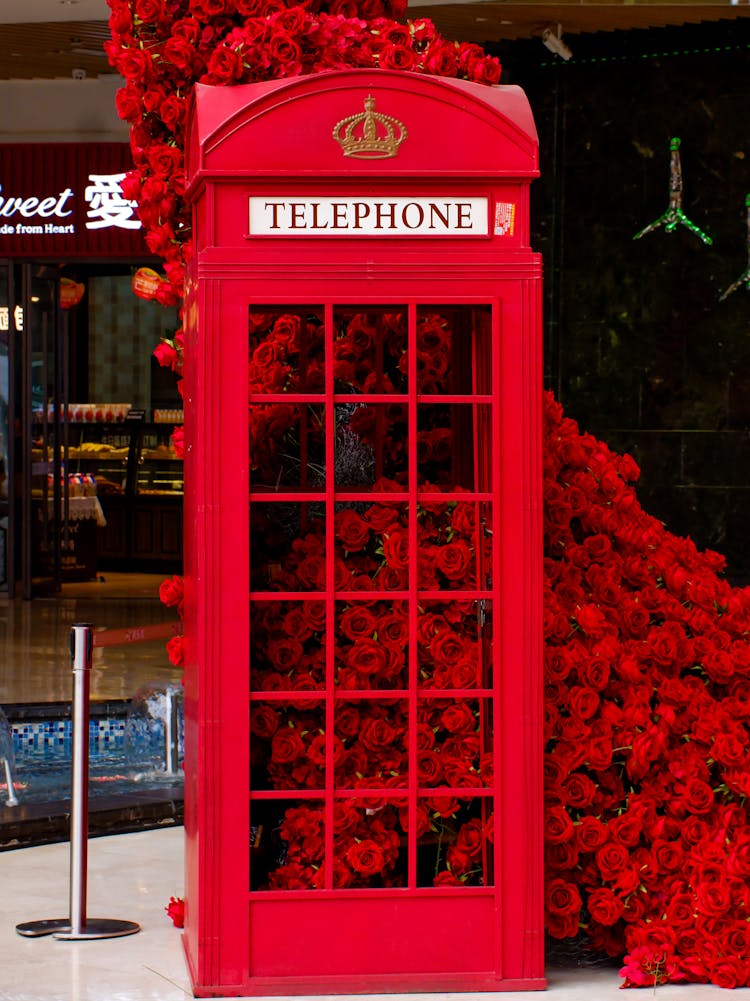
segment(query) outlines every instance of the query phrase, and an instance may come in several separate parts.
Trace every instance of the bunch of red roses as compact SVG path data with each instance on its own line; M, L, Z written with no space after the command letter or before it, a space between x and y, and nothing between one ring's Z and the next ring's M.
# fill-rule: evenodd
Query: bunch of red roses
M722 559L673 536L641 510L631 485L637 476L635 464L579 430L550 398L545 407L546 667L547 922L552 936L572 936L583 924L593 944L615 955L628 951L622 973L628 986L684 979L732 986L750 983L747 937L750 926L750 824L746 805L750 776L747 751L750 721L749 598L745 591L731 589L718 575ZM138 200L150 248L166 262L160 298L169 303L180 295L190 239L182 157L186 102L194 82L242 82L342 66L389 66L495 82L500 68L474 47L445 43L426 20L403 26L385 18L404 13L383 2L308 3L290 8L271 0L112 0L111 62L127 81L117 100L121 115L130 122L135 169L124 186L127 195ZM337 803L335 870L336 885L365 885L358 880L392 880L399 871L396 830L404 824L397 797L369 810L347 800ZM320 809L313 803L288 810L281 829L288 856L271 877L277 886L314 886L320 879ZM448 679L461 663L463 646L477 641L464 614L457 623L433 609L426 618L435 632L422 647ZM437 880L469 878L484 840L491 840L491 818L469 817L453 827L450 868L441 869ZM458 758L470 773L485 775L483 757L471 751L477 728L455 733L441 724L422 727L420 753L433 751L426 729L434 733L442 772ZM341 563L363 587L385 568L360 568L365 559L383 564L386 532L380 524L360 550L345 550ZM337 734L339 755L354 751L361 733L402 727L396 700L386 718L371 715L375 703L362 699L348 707L359 714L358 737ZM271 425L261 410L253 447L299 431L299 414L273 407ZM366 621L338 637L338 672L361 669L363 651L350 652L368 638ZM298 659L298 677L320 671L320 625L311 632L288 656ZM286 677L269 620L257 638L260 670ZM417 821L442 846L442 819L460 818L461 803L438 803ZM437 484L450 429L438 421L418 445L434 451ZM341 364L368 367L357 336L341 347ZM295 762L315 766L309 747L290 761L276 760L279 782L289 782ZM354 409L347 423L367 445L366 422L374 415ZM419 367L440 377L440 352L425 349ZM439 512L433 529L442 540L459 506ZM317 554L299 545L294 564L282 569L300 578L300 567ZM299 714L287 728L296 729L310 708L291 702L273 711ZM387 419L392 450L404 447L395 411ZM320 533L310 524L299 527L299 542L318 547ZM288 353L273 371L274 385L286 388ZM268 715L255 736L274 745L273 720ZM349 545L360 524L349 517L341 528ZM179 344L163 360L179 369ZM425 754L420 781L425 778L436 760ZM275 456L257 453L257 472ZM405 627L394 605L394 634ZM315 581L314 559L301 575ZM299 738L313 743L312 728ZM373 423L371 441L383 430ZM377 686L380 668L369 675Z
M218 85L237 84L350 67L383 67L495 83L500 79L500 64L475 44L447 42L426 18L404 25L393 19L405 15L406 0L306 0L298 4L276 0L109 0L111 40L105 44L111 64L126 80L117 97L118 114L131 125L131 144L135 167L122 186L126 197L137 200L150 251L163 258L166 275L157 295L163 303L176 303L182 295L183 270L190 253L190 215L184 201L184 151L187 101L196 82Z
M548 396L545 407L545 658L547 927L554 937L574 936L583 925L594 946L614 956L627 953L622 973L628 986L683 980L734 986L750 984L750 820L746 800L750 787L750 590L732 588L718 575L724 560L714 552L699 553L691 540L673 537L660 522L644 513L631 486L639 471L629 456L618 456L563 416L561 407Z
M358 592L356 601L337 601L333 677L336 692L333 735L329 748L321 693L326 685L325 603L284 599L283 594L326 589L325 526L313 503L305 502L305 528L278 503L252 505L254 543L250 577L253 590L279 591L279 600L255 602L251 629L251 689L257 693L295 693L290 699L255 700L251 713L253 789L324 790L326 761L331 761L335 788L353 793L335 804L332 881L338 887L405 885L406 800L385 792L406 787L409 724L407 656L410 625L407 601L367 597L367 592L404 591L409 587L409 515L407 504L388 502L388 494L406 490L406 405L371 406L361 400L362 392L404 392L409 367L405 316L399 312L378 317L354 312L343 316L332 347L336 391L360 401L344 407L336 430L343 451L366 452L373 461L352 462L345 454L336 464L336 484L351 487L364 475L369 501L339 504L334 517L334 573L338 592ZM418 683L421 690L453 689L450 697L420 701L415 725L417 782L421 788L475 788L492 785L491 729L481 700L455 696L455 690L485 687L489 680L481 678L481 628L473 601L427 601L418 616ZM310 467L312 454L323 463L323 421L305 425L305 460L286 472L279 463L301 453L300 418L295 406L262 400L270 393L320 393L324 384L322 331L318 318L283 314L251 316L249 361L251 482L259 486L282 483ZM424 590L476 589L478 562L487 561L488 540L476 519L476 503L444 499L424 471L447 473L444 460L450 455L449 411L439 408L419 434L421 504L417 513L417 586ZM420 878L429 884L478 882L487 876L479 857L492 837L492 817L469 797L437 795L418 802L415 832L425 859ZM321 804L315 802L287 807L279 824L284 860L269 871L266 886L273 888L316 888L324 881ZM453 336L447 318L430 314L419 319L415 344L419 385L442 389ZM391 463L396 478L376 477L374 453ZM383 691L378 700L348 695L360 691Z

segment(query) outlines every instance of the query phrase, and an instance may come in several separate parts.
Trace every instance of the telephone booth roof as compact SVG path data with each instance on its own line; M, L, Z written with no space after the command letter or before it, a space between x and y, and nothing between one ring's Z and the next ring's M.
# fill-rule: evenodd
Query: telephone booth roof
M254 176L293 177L403 177L436 178L479 177L532 178L538 176L537 137L530 106L524 92L516 86L490 86L402 71L353 69L233 87L196 86L190 124L186 174L188 190L192 194L204 178ZM365 98L371 95L376 99L378 112L402 122L408 135L393 159L357 159L345 156L333 136L334 125L362 111Z

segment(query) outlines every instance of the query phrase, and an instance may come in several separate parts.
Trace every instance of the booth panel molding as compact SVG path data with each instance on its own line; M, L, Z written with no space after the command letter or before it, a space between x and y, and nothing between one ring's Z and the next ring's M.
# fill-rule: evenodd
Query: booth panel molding
M516 86L484 87L464 81L379 69L322 72L318 75L222 89L197 84L194 122L199 138L199 149L192 148L187 170L189 182L201 171L232 170L236 175L269 173L301 176L353 175L361 178L399 176L470 178L476 176L534 177L538 174L537 137L531 112L524 93ZM368 94L376 97L377 112L402 121L408 133L393 161L342 160L340 147L331 139L335 124L362 111ZM251 172L246 157L248 138L254 147ZM304 162L300 162L299 149L305 149Z

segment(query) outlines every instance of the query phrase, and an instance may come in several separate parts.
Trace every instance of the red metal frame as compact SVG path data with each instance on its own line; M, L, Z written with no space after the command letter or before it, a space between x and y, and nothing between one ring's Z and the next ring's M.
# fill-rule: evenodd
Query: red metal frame
M490 88L396 72L347 71L230 90L200 88L191 128L188 173L197 236L187 298L186 515L186 953L196 996L411 991L543 989L541 714L541 422L540 259L528 249L528 187L536 172L536 139L528 106L517 88ZM333 770L336 710L347 701L397 699L404 703L410 723L406 785L367 789L367 795L408 802L404 886L337 889L333 885L334 805L363 791L336 787ZM339 689L336 681L337 603L361 601L363 592L336 590L335 506L376 501L407 505L410 560L406 590L367 591L367 599L408 603L407 683L386 691ZM432 193L487 194L490 210L503 201L516 205L516 229L486 238L247 237L245 202L250 194L366 193L376 190L417 197ZM471 492L442 492L440 500L470 502L492 515L492 564L477 568L473 587L434 592L419 588L417 505L428 498L417 484L419 407L447 404L472 435L451 461L475 469ZM326 603L324 686L312 694L250 690L250 664L254 611L262 602ZM248 312L306 309L320 307L325 337L325 381L319 392L247 395ZM326 587L321 591L252 590L250 511L280 504L319 504L325 511ZM333 380L334 318L345 307L372 308L394 304L408 313L408 392L341 393ZM421 605L449 600L475 601L480 616L490 602L494 635L491 675L483 675L482 688L429 690L418 685L418 630ZM323 407L326 481L313 489L305 471L295 489L255 490L248 458L247 407L278 403ZM327 765L321 788L255 788L251 779L250 707L300 703L300 698L322 707ZM254 812L287 800L324 804L324 882L315 889L252 889L250 830ZM495 843L484 842L482 867L490 886L421 886L416 825L418 800L443 793L476 798L483 819L495 813ZM417 786L417 708L431 698L471 700L480 706L482 740L493 742L495 785L470 788ZM337 404L407 404L407 480L403 492L381 493L335 485ZM469 318L476 307L489 311L491 330L455 363L470 367L472 393L418 393L416 333L419 310L442 308ZM394 102L413 139L393 160L346 162L330 141L331 123L358 109L369 92ZM304 170L285 147L291 126L307 140ZM301 432L300 463L306 468L310 444Z

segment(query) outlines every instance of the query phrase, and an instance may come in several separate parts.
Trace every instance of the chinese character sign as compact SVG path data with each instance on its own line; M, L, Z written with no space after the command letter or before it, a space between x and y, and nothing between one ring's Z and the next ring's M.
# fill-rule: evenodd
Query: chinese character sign
M124 229L139 229L142 225L133 212L138 202L128 200L124 197L120 185L126 173L116 174L89 174L89 183L85 189L84 197L88 207L86 229L101 229L113 226Z

